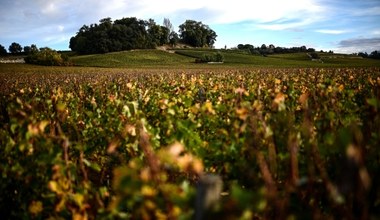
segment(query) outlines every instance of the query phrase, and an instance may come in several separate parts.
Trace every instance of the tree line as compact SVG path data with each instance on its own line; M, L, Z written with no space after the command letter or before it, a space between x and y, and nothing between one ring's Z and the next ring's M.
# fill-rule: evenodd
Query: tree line
M48 47L43 47L39 48L34 44L27 46L22 47L19 43L13 42L9 47L9 52L14 55L20 55L24 56L24 60L26 63L33 64L49 66L63 66L72 65L67 54L65 53L58 52ZM3 56L8 55L7 51L4 46L0 45L0 55Z
M165 18L163 24L164 25L158 25L153 19L145 20L138 19L135 17L128 17L113 21L109 18L100 19L99 24L83 25L76 34L70 40L69 46L71 50L81 54L103 53L127 50L136 49L151 49L161 45L170 44L174 45L180 42L195 47L212 47L216 40L217 34L209 26L197 21L191 20L187 20L179 26L179 35L175 32L169 19Z
M290 48L275 46L271 43L268 47L265 43L260 46L256 47L250 44L238 44L237 49L241 50L245 50L252 54L261 55L275 54L282 53L292 53L303 52L314 53L316 49L312 48L307 48L306 46L296 47L292 47Z
M19 43L14 42L8 47L8 51L12 54L21 54L19 53L29 54L35 52L36 52L39 50L35 44L29 45L31 46L26 46L22 47ZM8 54L7 51L3 45L0 45L0 55L6 55Z
M374 51L369 54L365 52L360 52L356 55L363 57L363 58L367 58L380 59L380 51L374 50L376 51Z

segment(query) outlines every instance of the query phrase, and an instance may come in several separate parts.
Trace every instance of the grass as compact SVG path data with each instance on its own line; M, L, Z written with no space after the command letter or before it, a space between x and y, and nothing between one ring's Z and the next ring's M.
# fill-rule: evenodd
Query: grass
M156 50L137 50L117 52L102 54L75 56L70 57L71 61L77 66L84 67L128 68L162 68L173 69L177 68L196 69L202 69L207 68L215 69L219 68L223 69L238 68L304 68L353 67L380 67L380 60L368 59L364 59L360 57L351 55L323 53L318 53L323 62L315 62L311 61L307 53L299 53L279 54L269 55L266 57L258 55L249 55L246 51L236 50L191 49L177 49L168 51ZM200 58L205 54L212 54L217 52L221 52L225 59L224 64L216 64L212 65L206 64L197 64L194 62L196 58Z
M174 64L178 66L190 64L194 60L187 57L180 56L180 55L159 50L132 50L134 51L113 52L115 53L100 54L80 56L72 57L71 61L75 63L75 65L82 66L107 67L146 67L155 66L159 67L170 66Z
M307 53L297 53L279 54L269 55L266 57L258 55L252 55L248 54L243 51L235 50L214 50L192 49L187 50L177 50L176 53L182 55L189 57L196 58L200 58L204 54L210 54L214 53L218 51L222 53L225 58L225 65L230 66L264 67L367 67L380 66L380 62L378 60L368 59L363 59L357 56L350 55L334 54L321 53L319 54L323 62L315 62L311 61Z
M307 53L288 53L284 54L277 54L269 55L270 58L282 59L286 60L303 61L310 61L310 59Z

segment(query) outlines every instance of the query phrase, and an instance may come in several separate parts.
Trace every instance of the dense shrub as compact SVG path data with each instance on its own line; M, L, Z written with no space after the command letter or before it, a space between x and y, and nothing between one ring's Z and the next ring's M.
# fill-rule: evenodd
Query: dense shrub
M203 54L201 58L197 58L196 61L198 63L216 62L224 62L224 56L219 52L212 54Z
M319 55L315 52L311 52L313 53L310 53L310 57L313 59L320 59Z
M56 51L49 48L44 48L43 50L36 52L32 53L25 58L25 62L31 64L43 65L48 66L60 66L69 65L68 57L67 56L63 56L59 53Z

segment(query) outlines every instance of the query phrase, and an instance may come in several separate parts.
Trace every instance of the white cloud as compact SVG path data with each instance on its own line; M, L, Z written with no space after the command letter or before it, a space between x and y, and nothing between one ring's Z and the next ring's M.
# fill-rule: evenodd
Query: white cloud
M372 34L375 35L380 35L380 29L375 30L371 31Z
M285 0L281 1L275 0L253 0L248 2L245 0L191 0L166 0L165 2L154 0L110 0L104 1L84 0L80 1L74 0L21 0L15 3L10 3L10 7L22 9L16 9L25 15L24 19L33 16L42 20L47 18L51 21L62 19L65 21L75 20L73 22L97 22L100 18L109 17L116 19L133 16L143 19L168 17L169 18L182 18L182 15L191 16L195 19L201 20L209 24L218 24L235 23L245 21L253 21L261 23L270 22L282 19L299 19L304 20L318 17L317 15L323 11L323 7L314 0ZM11 16L13 12L9 12L7 16ZM203 14L198 12L203 10ZM203 17L195 17L198 15Z
M206 19L213 24L219 24L232 23L246 21L269 22L284 18L305 17L303 16L312 14L315 15L323 11L323 7L317 4L312 0L285 0L281 1L273 0L268 0L264 1L260 0L256 0L247 2L246 0L211 0L207 1L203 0L184 1L172 0L167 0L164 5L162 1L148 0L140 0L134 9L133 14L144 16L162 16L171 17L174 13L174 15L182 13L185 11L202 10L210 12L213 16ZM118 0L113 0L113 2L117 4L122 2L127 5L126 1ZM129 11L127 6L124 10Z
M348 32L350 31L345 30L341 30L325 29L322 29L314 31L316 32L326 34L331 34L336 35L343 34Z
M276 31L283 30L288 30L299 31L300 29L301 28L314 23L317 22L318 18L314 17L314 18L295 19L291 19L279 22L276 21L263 24L259 24L257 25L256 26L262 29L271 30L278 30Z
M221 23L238 22L242 20L251 20L256 21L262 23L267 22L271 22L282 19L288 19L290 20L295 18L302 19L300 20L306 19L305 15L317 14L321 10L321 6L319 6L310 0L304 0L300 1L292 0L279 1L275 0L255 1L251 1L248 5L247 1L239 0L233 1L225 1L224 3L220 3L216 9L221 13L216 20Z
M57 9L56 5L52 2L49 3L43 7L42 7L41 11L43 14L47 14L47 15L56 13Z
M380 40L379 36L374 38L355 38L343 40L338 43L338 47L336 51L344 53L363 52L367 52L369 53L375 50L380 50Z

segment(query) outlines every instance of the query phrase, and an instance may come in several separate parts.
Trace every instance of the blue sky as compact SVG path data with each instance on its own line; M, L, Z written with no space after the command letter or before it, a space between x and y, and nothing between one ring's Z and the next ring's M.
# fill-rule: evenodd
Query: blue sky
M176 30L187 19L201 21L215 31L218 36L214 47L221 48L226 45L228 48L235 47L240 43L259 46L263 44L288 47L304 45L319 50L333 50L334 52L349 53L364 51L369 52L380 49L380 0L254 0L161 0L109 0L105 1L93 0L0 0L0 44L7 48L14 41L24 46L35 44L39 47L47 46L59 50L69 50L69 41L84 24L98 23L101 18L110 17L114 20L126 17L135 17L146 20L152 17L158 24L162 24L164 17L169 18Z

